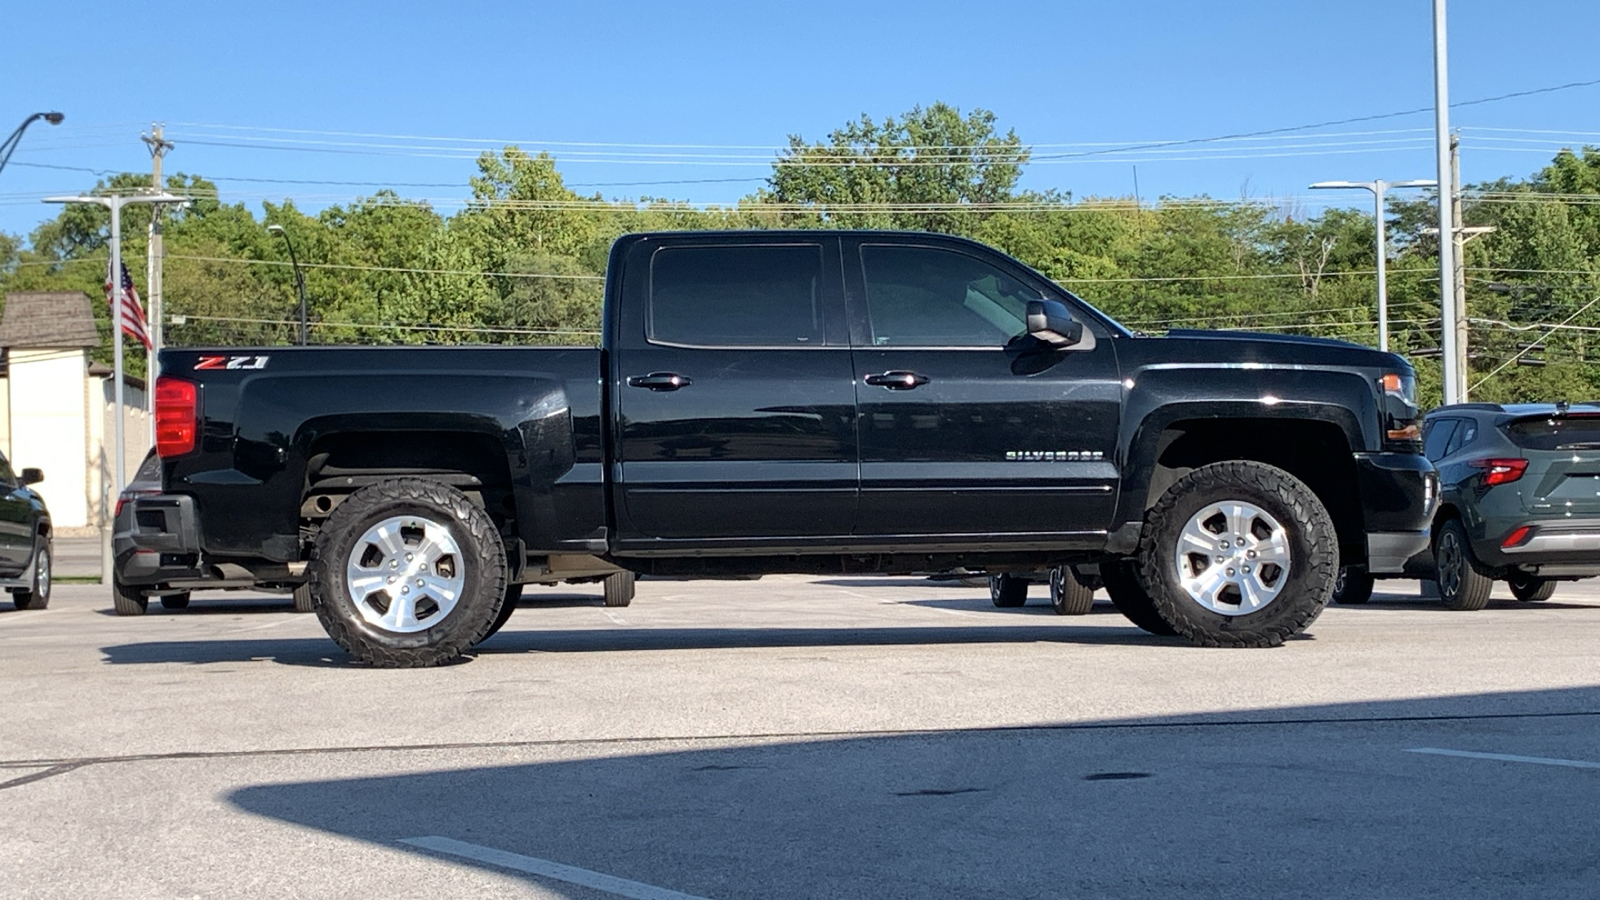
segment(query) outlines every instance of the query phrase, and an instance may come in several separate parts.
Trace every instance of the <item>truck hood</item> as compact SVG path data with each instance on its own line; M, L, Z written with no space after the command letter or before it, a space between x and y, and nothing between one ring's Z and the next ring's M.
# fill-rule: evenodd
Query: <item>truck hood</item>
M1410 372L1412 368L1401 356L1343 340L1272 333L1189 329L1171 329L1165 336L1148 339L1159 342L1180 342L1190 344L1195 350L1195 358L1281 365L1331 365L1380 368L1391 371Z

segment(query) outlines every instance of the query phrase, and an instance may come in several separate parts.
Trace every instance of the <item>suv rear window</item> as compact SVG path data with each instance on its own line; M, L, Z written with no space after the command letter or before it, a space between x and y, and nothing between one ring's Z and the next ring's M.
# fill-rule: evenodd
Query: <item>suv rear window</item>
M1561 450L1589 446L1600 447L1600 416L1559 416L1550 418L1524 419L1510 423L1502 428L1508 436L1518 447L1533 450Z

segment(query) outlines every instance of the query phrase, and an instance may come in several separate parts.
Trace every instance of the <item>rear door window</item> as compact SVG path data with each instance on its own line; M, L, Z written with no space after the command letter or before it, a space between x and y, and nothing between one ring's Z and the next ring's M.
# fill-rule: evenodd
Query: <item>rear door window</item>
M823 344L822 281L822 247L816 244L776 246L733 246L667 247L654 254L652 261L647 333L653 342L705 347L809 347Z
M1590 416L1557 416L1545 418L1519 420L1504 426L1504 430L1513 443L1524 449L1541 450L1592 449L1600 446L1600 417Z
M1456 429L1459 420L1445 418L1434 420L1427 425L1424 441L1424 454L1431 461L1436 461L1446 456L1446 449Z
M1476 423L1470 419L1458 420L1458 423L1445 447L1443 455L1447 457L1454 454L1471 442L1476 435Z

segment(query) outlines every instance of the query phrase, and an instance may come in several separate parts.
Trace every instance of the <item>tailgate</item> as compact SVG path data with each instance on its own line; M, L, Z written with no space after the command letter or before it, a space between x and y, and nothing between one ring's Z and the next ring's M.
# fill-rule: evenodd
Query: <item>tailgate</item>
M1508 438L1519 447L1529 463L1524 477L1521 495L1525 510L1546 515L1553 513L1576 517L1600 516L1600 415L1557 415L1518 419L1501 426Z

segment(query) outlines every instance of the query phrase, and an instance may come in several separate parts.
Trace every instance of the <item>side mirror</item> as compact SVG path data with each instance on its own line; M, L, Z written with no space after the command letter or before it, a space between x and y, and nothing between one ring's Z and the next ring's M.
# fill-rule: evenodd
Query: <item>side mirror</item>
M1058 300L1042 299L1027 301L1026 324L1028 334L1057 348L1071 346L1081 342L1083 335L1083 324L1074 319L1065 305Z
M23 486L38 483L44 481L44 475L40 468L25 468L21 471L20 482Z

